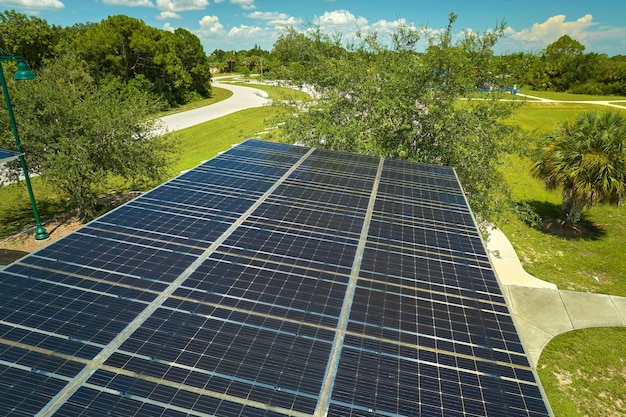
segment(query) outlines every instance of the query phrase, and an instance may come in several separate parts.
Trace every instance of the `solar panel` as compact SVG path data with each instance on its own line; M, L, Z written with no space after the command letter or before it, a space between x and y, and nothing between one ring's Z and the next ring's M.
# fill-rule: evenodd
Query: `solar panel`
M8 150L0 149L0 163L4 163L9 162L18 158L22 155L21 153L13 151Z
M550 416L540 385L528 361L464 195L452 168L413 163L254 140L250 140L96 219L72 233L0 270L0 415L15 416L375 416Z

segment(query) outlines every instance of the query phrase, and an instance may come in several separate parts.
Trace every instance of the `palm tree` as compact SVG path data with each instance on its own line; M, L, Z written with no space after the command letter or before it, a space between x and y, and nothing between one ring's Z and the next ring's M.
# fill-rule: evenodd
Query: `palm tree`
M543 179L548 189L563 188L562 219L566 227L573 227L580 219L583 209L598 204L611 204L622 205L626 196L626 119L618 111L580 113L573 121L566 121L559 124L544 150L540 159L532 166L531 171L534 176Z

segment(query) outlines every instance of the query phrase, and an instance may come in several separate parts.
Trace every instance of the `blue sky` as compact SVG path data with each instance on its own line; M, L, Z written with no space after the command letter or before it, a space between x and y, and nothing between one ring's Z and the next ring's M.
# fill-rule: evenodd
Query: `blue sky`
M358 27L363 31L376 31L383 34L397 26L400 21L431 31L445 27L450 11L458 15L454 29L455 33L469 30L482 33L503 21L507 23L507 35L495 47L497 53L520 52L537 52L566 34L582 43L588 52L606 53L610 56L626 53L626 2L621 0L411 0L151 0L0 0L3 10L10 9L45 19L50 25L69 26L75 23L98 22L111 15L122 14L143 20L146 24L162 29L171 30L182 27L199 36L207 54L216 49L231 50L250 49L256 44L269 51L280 33L280 26L286 24L302 29L308 24L316 24L327 33L342 33L344 39L349 39Z

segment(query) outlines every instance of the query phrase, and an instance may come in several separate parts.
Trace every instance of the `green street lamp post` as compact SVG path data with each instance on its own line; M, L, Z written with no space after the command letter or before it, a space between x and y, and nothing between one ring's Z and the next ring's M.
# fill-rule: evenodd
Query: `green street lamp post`
M34 196L26 163L22 148L12 107L2 66L2 62L17 62L18 68L14 76L14 80L30 80L35 78L35 74L29 69L22 56L14 56L9 54L0 48L0 52L4 55L0 55L0 80L7 108L9 118L17 149L20 155L19 158L27 187L36 225L35 236L35 240L43 240L48 239L49 235L41 223Z

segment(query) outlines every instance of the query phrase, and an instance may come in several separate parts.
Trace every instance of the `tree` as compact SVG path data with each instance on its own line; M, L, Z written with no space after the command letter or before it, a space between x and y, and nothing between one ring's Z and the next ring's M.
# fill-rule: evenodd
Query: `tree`
M45 59L52 57L54 44L60 32L59 28L55 26L51 26L44 20L36 17L24 15L13 10L6 10L0 13L0 47L13 54L24 56L30 67L36 69L40 67Z
M191 90L205 97L209 96L211 92L210 80L211 80L210 64L199 38L188 31L179 27L170 35L176 52L181 61L182 68L192 76Z
M497 57L496 64L498 68L497 73L509 74L513 83L519 86L533 84L533 77L532 79L533 70L537 65L539 58L536 54L520 52L518 53L507 54Z
M173 33L147 26L143 21L122 15L111 16L99 23L91 25L74 39L74 48L80 57L90 64L90 71L96 80L110 76L120 77L127 82L141 74L151 82L155 92L163 97L171 105L187 103L195 95L206 96L210 95L210 67L202 46L198 38L190 32L179 28Z
M127 92L127 85L117 78L111 77L96 84L83 65L72 59L61 59L50 64L36 80L12 86L12 96L24 148L32 171L41 174L44 180L50 183L66 197L70 208L78 209L78 216L83 219L94 216L98 197L113 176L121 177L137 185L156 182L164 178L172 153L171 145L166 137L154 136L155 122L149 117L159 105L142 88ZM11 140L8 133L0 135L0 145ZM1 132L11 132L9 126L3 126ZM1 123L7 124L4 117Z
M547 46L543 57L546 68L552 87L557 91L565 91L569 89L576 76L576 66L577 62L583 55L585 47L580 43L567 35L563 35L558 40Z
M539 159L532 167L533 175L543 180L548 189L562 188L562 220L566 227L573 227L580 220L583 209L598 204L623 204L626 194L626 119L616 111L582 113L572 121L565 121L559 124L550 138Z
M287 27L273 46L271 56L275 64L272 71L275 78L288 79L293 83L300 84L306 83L310 80L315 80L318 87L331 83L336 73L334 67L325 67L325 65L332 65L344 58L347 52L342 45L339 37L332 38L322 33L319 28L299 34L293 27Z
M221 49L215 49L212 53L209 58L209 60L214 61L221 62L226 54L227 53L223 50Z
M235 68L238 64L238 59L237 55L235 51L230 51L225 54L223 64L222 72L227 72L231 73L234 72Z
M626 57L618 55L611 58L606 58L599 70L600 74L600 81L604 87L603 90L604 94L626 95Z
M299 57L297 46L287 44L291 38L298 45L307 45L308 66L292 78L311 84L320 96L318 103L307 111L287 119L284 128L288 139L309 145L392 158L454 166L474 212L483 219L489 219L498 211L506 193L505 184L498 169L503 153L510 150L513 127L503 122L513 111L516 103L497 100L502 97L496 93L485 100L458 101L458 97L467 97L486 73L496 79L492 48L503 27L482 36L474 33L457 43L453 42L452 25L456 17L452 15L447 29L431 41L425 54L416 50L421 33L408 27L399 27L394 34L391 48L379 41L377 34L362 34L360 43L340 52L335 41L314 31L298 35L290 33L280 39L281 64L289 63L290 56Z

